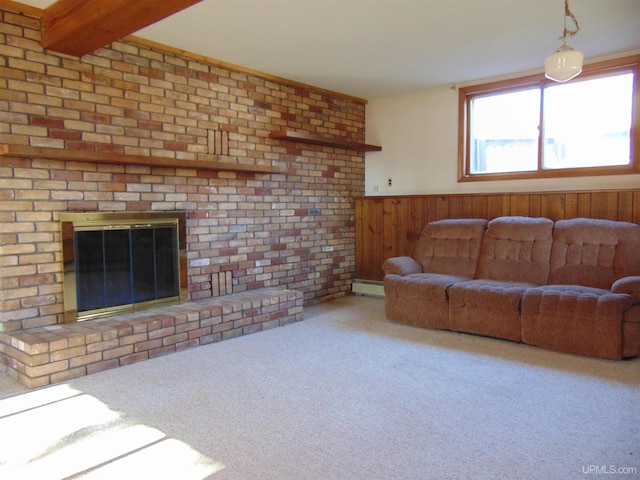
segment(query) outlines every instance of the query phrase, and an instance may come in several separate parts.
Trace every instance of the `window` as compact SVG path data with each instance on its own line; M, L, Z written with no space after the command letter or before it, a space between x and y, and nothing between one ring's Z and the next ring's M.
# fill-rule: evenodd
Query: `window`
M638 118L640 114L640 82L638 71L640 55L586 66L581 75L566 83L556 83L538 75L474 86L460 89L459 164L459 181L465 181L640 173Z

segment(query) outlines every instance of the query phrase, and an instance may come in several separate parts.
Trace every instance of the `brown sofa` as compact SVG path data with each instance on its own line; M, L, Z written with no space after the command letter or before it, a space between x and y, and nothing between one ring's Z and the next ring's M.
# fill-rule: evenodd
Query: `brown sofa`
M479 219L441 220L427 224L419 239L414 255L387 259L383 264L386 315L389 320L416 326L465 332L512 340L563 352L612 359L640 356L640 224L581 218L553 222L547 218L500 217L490 221Z

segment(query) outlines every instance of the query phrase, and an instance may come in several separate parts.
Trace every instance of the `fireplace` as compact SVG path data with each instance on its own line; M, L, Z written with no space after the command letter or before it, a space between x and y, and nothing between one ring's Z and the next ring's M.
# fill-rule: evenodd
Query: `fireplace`
M115 314L187 301L186 241L185 212L98 212L94 213L64 213L60 215L64 272L64 298L65 322L75 322L110 316Z

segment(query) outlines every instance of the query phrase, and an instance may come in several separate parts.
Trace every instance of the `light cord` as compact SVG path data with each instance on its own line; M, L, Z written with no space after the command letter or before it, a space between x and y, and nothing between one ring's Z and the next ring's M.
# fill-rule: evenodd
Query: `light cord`
M564 28L563 33L561 37L559 37L565 44L568 37L574 37L580 29L579 25L576 18L569 8L569 0L565 0L565 7ZM567 26L567 18L571 19L575 27L574 29L569 29Z

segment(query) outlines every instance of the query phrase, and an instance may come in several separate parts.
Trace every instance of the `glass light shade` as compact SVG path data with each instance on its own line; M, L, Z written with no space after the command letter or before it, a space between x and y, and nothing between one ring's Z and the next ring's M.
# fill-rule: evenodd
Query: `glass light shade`
M581 73L583 62L583 56L582 52L577 51L564 43L556 52L545 60L545 76L550 79L557 82L565 82L575 77Z

